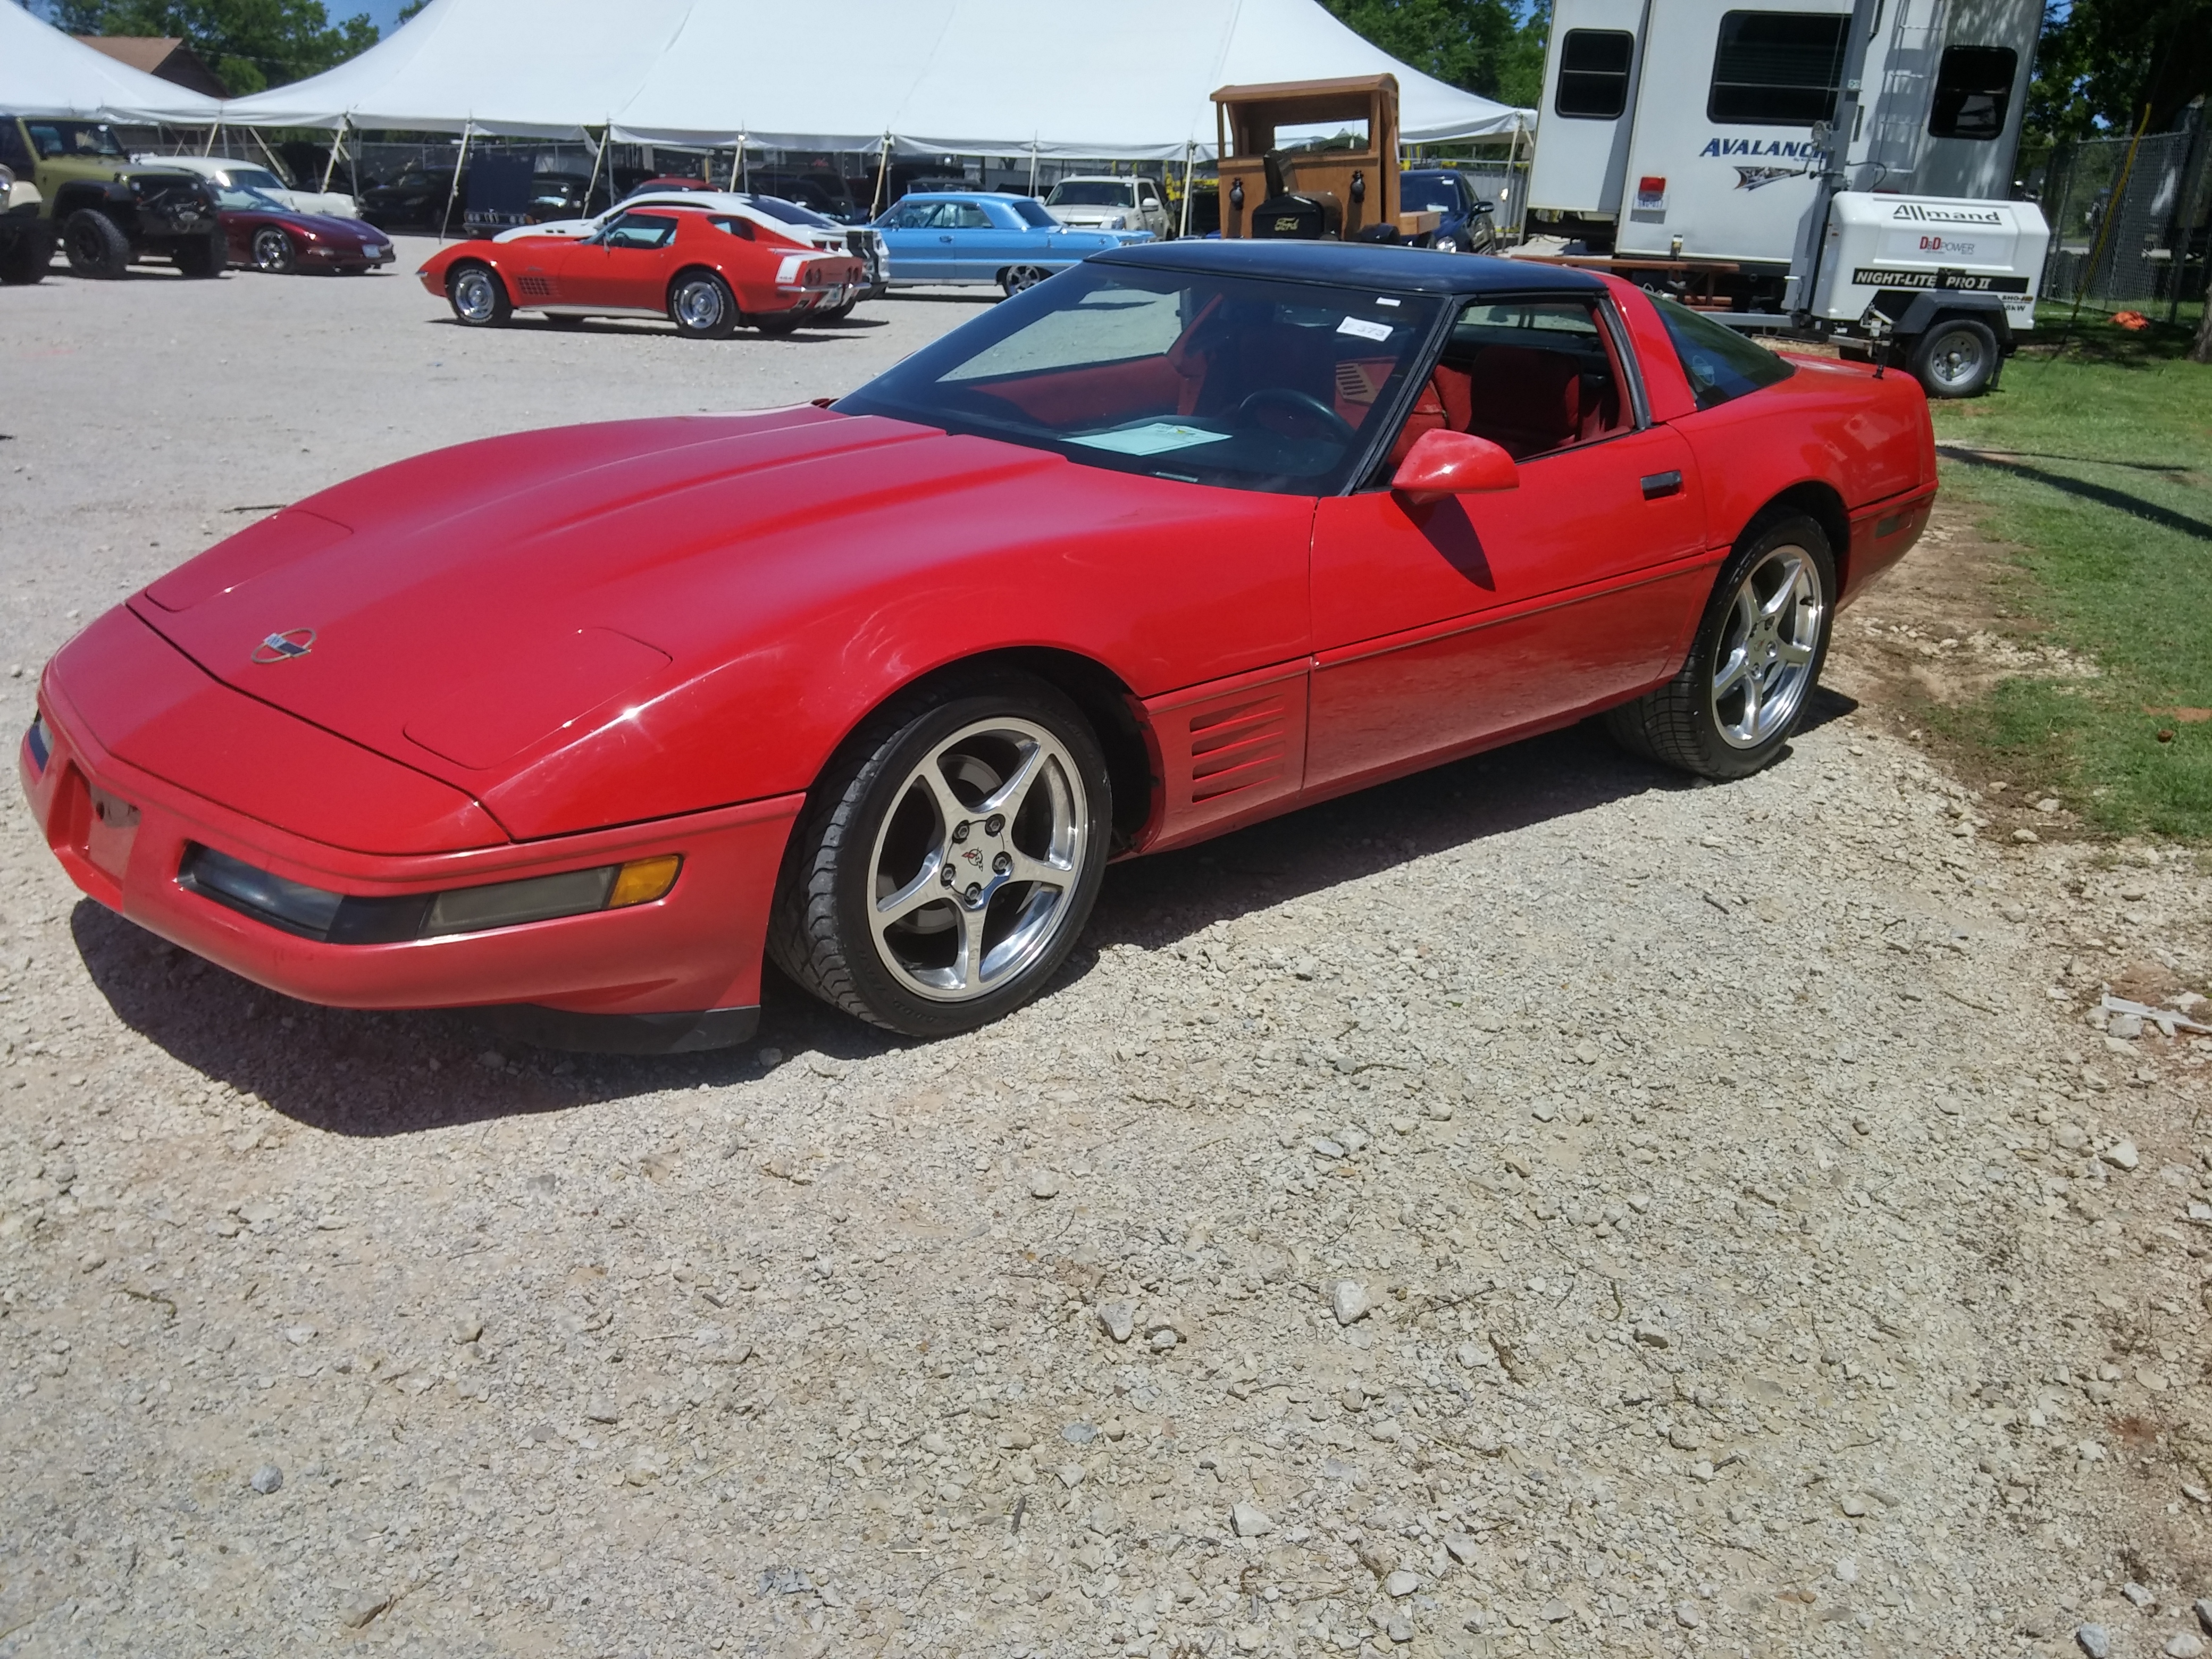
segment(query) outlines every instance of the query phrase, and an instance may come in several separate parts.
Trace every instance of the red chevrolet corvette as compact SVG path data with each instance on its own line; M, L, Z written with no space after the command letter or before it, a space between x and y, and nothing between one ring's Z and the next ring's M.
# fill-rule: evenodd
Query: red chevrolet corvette
M844 313L868 283L865 261L841 249L825 249L805 232L757 209L746 197L708 194L690 201L659 200L617 212L587 237L550 233L467 241L438 251L416 273L427 289L447 298L458 321L472 327L504 325L516 308L535 309L559 320L595 316L666 316L686 337L726 339L744 324L769 334L790 332L814 314Z
M52 848L84 891L172 941L291 996L357 1008L502 1004L544 1041L679 1049L741 1040L754 1029L764 955L835 1006L922 1036L971 1028L1036 994L1076 941L1110 859L1169 848L1598 713L1632 750L1714 779L1748 775L1783 753L1820 672L1835 611L1915 541L1936 487L1929 417L1911 377L1771 355L1703 318L1609 278L1553 267L1361 246L1188 240L1104 253L994 308L831 405L532 432L419 457L319 494L211 548L96 621L48 665L20 770Z

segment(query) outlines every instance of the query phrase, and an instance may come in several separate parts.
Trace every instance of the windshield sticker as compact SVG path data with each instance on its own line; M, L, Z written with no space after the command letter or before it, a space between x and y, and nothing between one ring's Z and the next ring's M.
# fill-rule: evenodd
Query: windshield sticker
M1378 297L1373 302L1381 307L1396 308L1401 305L1401 301L1397 298L1387 297Z
M1136 457L1145 457L1225 440L1230 434L1176 423L1156 422L1140 427L1070 438L1068 441Z
M1346 316L1339 325L1336 332L1378 342L1388 341L1393 331L1392 326L1386 323L1372 321L1357 317Z

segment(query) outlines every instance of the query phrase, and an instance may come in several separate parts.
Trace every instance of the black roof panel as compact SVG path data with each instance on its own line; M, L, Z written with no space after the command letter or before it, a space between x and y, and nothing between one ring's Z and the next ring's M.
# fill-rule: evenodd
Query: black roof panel
M1208 238L1133 244L1091 255L1092 261L1167 270L1310 282L1366 289L1438 294L1556 291L1585 293L1602 289L1597 276L1579 269L1532 261L1446 253L1408 246L1279 240L1230 240Z

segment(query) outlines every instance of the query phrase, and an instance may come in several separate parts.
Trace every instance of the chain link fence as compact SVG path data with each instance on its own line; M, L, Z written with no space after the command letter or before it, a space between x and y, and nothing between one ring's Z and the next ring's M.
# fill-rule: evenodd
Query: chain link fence
M2209 240L2212 239L2212 136L2200 122L2166 134L2090 139L2060 147L2026 170L2027 190L2039 201L2052 233L2040 290L2047 301L2067 303L2080 301L2105 309L2136 308L2177 320L2181 305L2205 298Z

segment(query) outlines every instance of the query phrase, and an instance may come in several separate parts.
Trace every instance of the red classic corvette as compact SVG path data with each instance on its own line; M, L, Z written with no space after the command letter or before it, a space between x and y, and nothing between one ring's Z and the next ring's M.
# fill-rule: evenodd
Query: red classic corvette
M800 230L757 210L747 198L703 193L694 201L656 201L617 212L592 235L525 235L468 241L440 250L416 273L428 291L447 297L459 322L470 326L503 325L517 308L535 309L563 322L591 315L668 317L682 335L726 339L744 324L770 334L790 332L815 313L842 313L868 284L865 262L842 250L825 250Z
M1910 377L1770 354L1701 317L1609 278L1547 266L1358 246L1188 240L1104 253L994 308L831 405L542 431L425 455L328 490L231 538L106 613L49 664L19 765L51 847L83 890L163 937L289 995L357 1008L502 1004L544 1041L679 1049L740 1040L753 1030L764 953L808 988L866 1020L921 1036L971 1028L1039 992L1077 939L1110 859L1181 844L1600 712L1632 750L1711 778L1741 777L1782 754L1820 673L1834 613L1917 538L1936 487L1930 421Z

